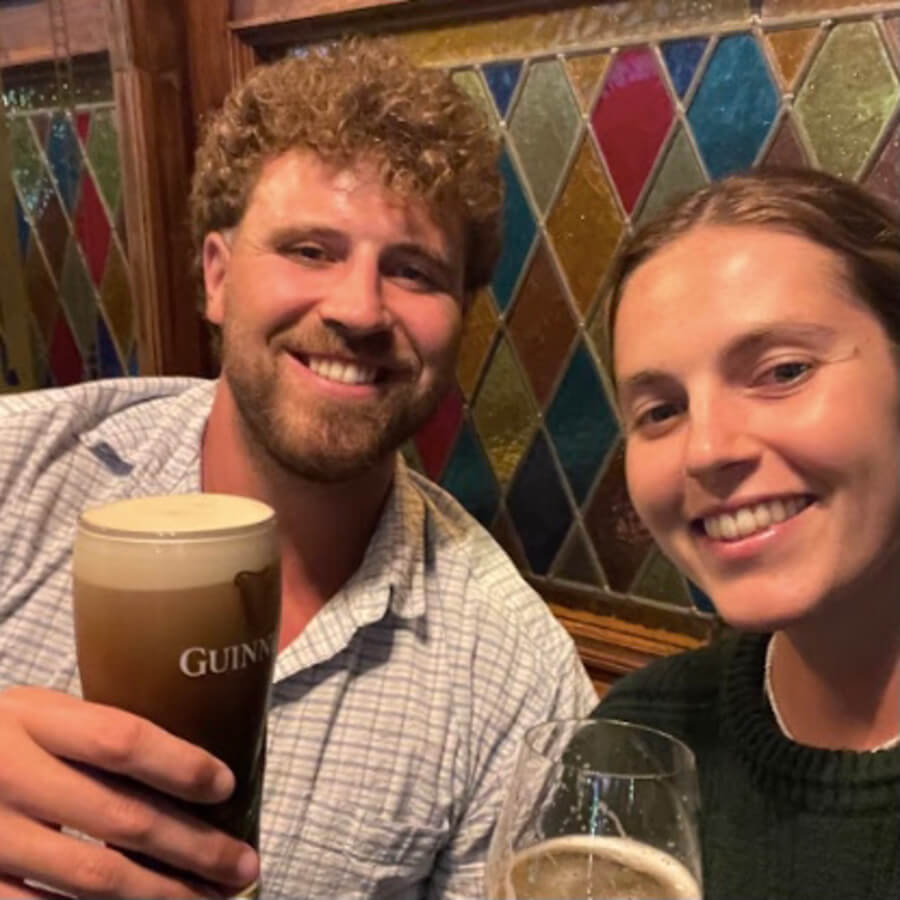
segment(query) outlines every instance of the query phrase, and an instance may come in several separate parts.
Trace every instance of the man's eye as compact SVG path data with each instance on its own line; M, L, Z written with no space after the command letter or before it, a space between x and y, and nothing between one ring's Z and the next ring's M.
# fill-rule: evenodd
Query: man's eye
M426 271L421 267L409 264L401 264L396 266L393 272L393 277L398 280L409 284L423 290L434 289L437 287L436 280Z
M300 244L294 244L284 248L282 252L289 256L299 259L302 261L317 263L330 261L332 257L330 253L320 245L313 243L302 243Z

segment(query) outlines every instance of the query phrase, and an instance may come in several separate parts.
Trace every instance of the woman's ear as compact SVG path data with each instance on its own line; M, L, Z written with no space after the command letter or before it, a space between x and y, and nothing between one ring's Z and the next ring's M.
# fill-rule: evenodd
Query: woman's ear
M205 318L214 325L221 326L224 318L225 288L231 252L229 238L221 232L209 232L204 239L202 250L202 260L205 297Z

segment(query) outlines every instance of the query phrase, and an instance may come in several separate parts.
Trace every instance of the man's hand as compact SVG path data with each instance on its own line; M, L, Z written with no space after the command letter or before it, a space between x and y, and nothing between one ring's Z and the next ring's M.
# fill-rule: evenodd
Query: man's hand
M114 848L134 850L187 872L192 877L232 888L244 887L258 876L258 859L252 848L191 817L167 802L163 794L197 803L218 803L228 798L235 784L230 770L210 754L129 713L42 688L16 687L0 692L0 897L46 897L24 881L28 879L80 897L209 897L194 884L145 869ZM72 828L112 846L87 841L60 831L60 826Z

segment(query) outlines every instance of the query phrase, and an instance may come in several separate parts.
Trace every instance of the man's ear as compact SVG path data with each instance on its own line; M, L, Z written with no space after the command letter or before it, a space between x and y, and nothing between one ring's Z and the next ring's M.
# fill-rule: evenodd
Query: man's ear
M225 235L220 232L210 232L205 236L202 251L202 260L205 295L205 317L212 324L221 326L224 318L224 305L225 285L231 254L229 241Z

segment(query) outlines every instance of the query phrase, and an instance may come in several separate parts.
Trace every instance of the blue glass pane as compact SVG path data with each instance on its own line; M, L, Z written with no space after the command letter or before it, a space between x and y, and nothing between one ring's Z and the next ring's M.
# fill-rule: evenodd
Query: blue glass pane
M21 259L24 260L27 252L30 229L22 208L17 196L15 198L15 210L17 229Z
M470 422L467 420L461 428L454 447L441 479L441 485L458 499L467 510L488 528L496 512L499 497L498 489L489 464Z
M98 364L98 377L122 377L124 373L116 348L102 316L98 316L97 350Z
M134 376L139 375L139 364L136 344L133 344L128 361L128 374Z
M72 211L76 196L80 169L80 159L77 139L66 116L58 112L52 119L46 150L49 163L61 197L68 212Z
M715 178L751 167L776 117L778 97L761 52L754 38L746 33L724 37L717 45L689 109L688 118L709 173Z
M571 507L563 489L556 471L549 446L542 432L538 431L534 441L515 478L507 499L507 507L521 539L528 560L535 574L546 574L570 526L573 517Z
M503 236L503 250L495 271L492 283L493 291L501 310L505 311L511 299L524 262L532 245L536 228L533 216L508 153L505 149L499 164L504 183Z
M584 500L599 467L618 435L618 425L593 361L587 348L582 344L576 351L547 414L547 425L576 498L580 503Z
M693 604L701 612L713 614L716 612L715 607L711 599L698 587L692 581L687 580L689 590Z
M7 387L16 387L20 384L17 372L10 366L5 342L1 333L0 336L0 375L3 385Z
M505 117L509 107L510 100L515 90L523 64L519 61L487 64L482 67L483 73L501 117Z
M707 43L707 39L703 37L694 37L666 42L662 46L662 52L675 89L679 97L684 96L692 81L695 72Z

